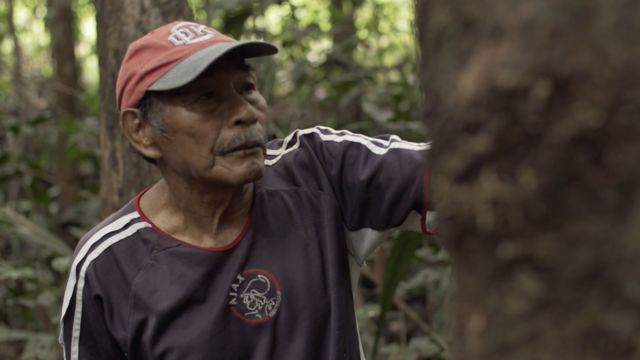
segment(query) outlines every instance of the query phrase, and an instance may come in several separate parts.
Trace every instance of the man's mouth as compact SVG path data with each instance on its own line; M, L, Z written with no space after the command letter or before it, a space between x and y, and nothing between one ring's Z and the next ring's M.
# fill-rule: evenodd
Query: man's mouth
M226 155L234 153L236 153L247 150L254 150L259 149L263 151L264 150L264 146L262 143L258 142L246 142L248 143L243 143L226 150L222 153L222 155Z
M219 149L215 153L222 156L234 154L235 155L245 155L254 154L260 151L264 153L266 148L267 136L263 129L259 126L254 126L241 133L238 134L227 142L222 143Z

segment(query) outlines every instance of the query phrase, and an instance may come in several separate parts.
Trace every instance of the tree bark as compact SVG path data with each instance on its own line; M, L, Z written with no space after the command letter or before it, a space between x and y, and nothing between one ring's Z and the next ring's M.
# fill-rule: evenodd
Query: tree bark
M115 103L115 83L121 61L130 42L159 26L174 20L190 20L192 16L186 1L114 0L95 0L97 15L98 39L98 52L100 68L100 110L101 192L102 210L105 215L117 209L138 192L159 177L157 170L133 152L119 128L119 116Z
M51 38L51 55L54 67L53 76L53 85L54 99L52 106L56 132L57 133L55 183L60 192L56 199L63 222L66 213L73 203L75 196L76 185L74 169L66 158L67 139L64 125L64 121L79 121L79 108L77 100L81 93L79 82L79 68L75 52L76 37L75 20L71 0L48 0L47 25L49 29Z
M640 243L637 236L640 226L640 43L636 38L640 30L640 2L633 0L502 1L496 0L417 0L417 14L422 50L422 80L425 92L426 116L433 137L432 164L432 185L439 217L438 232L452 255L456 288L454 303L454 359L474 360L577 359L640 359Z

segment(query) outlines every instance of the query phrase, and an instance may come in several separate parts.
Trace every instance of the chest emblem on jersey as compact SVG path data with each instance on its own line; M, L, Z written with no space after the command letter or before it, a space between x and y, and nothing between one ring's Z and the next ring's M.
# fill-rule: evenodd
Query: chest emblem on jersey
M229 304L231 308L231 312L237 317L246 322L253 323L262 323L271 320L277 313L281 303L282 295L280 285L275 277L270 273L261 269L248 269L237 275L231 286L229 294Z

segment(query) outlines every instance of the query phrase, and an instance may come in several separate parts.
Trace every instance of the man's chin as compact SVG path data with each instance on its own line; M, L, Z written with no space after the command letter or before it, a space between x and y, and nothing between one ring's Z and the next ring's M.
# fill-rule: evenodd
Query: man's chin
M233 173L229 174L228 173L230 182L236 185L242 185L254 182L262 178L265 171L265 167L262 159L259 161L255 160L255 162L251 164L243 164L242 168L238 168L234 169Z
M233 187L240 187L249 184L253 183L261 179L264 173L262 172L256 172L240 177L236 177L229 179L228 184L232 186Z
M264 175L265 169L264 160L260 159L262 160L255 160L257 161L249 166L247 166L244 170L245 176L250 182L258 180Z

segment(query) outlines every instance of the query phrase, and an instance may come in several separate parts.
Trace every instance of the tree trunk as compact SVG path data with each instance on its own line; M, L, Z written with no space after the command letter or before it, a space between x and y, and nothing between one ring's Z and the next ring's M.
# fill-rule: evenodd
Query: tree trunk
M6 17L7 30L13 46L13 62L11 71L11 75L13 98L13 107L16 117L24 119L29 119L31 114L27 100L28 92L26 88L27 84L25 80L23 65L23 53L21 44L18 35L14 19L15 14L14 7L14 0L7 0ZM25 149L25 140L21 134L16 136L7 136L7 146L12 158L19 158ZM7 201L12 203L21 198L20 183L20 179L16 178L9 181L7 187Z
M76 35L75 26L75 18L72 8L72 0L48 0L47 24L51 37L51 55L54 67L53 78L54 101L52 105L55 127L57 133L55 183L60 191L57 201L62 220L66 218L65 214L74 202L76 186L75 181L75 174L73 168L65 156L67 142L64 121L79 121L79 109L77 100L81 93L79 82L79 69L75 52Z
M26 108L25 101L25 85L23 65L23 54L22 47L17 34L17 31L14 20L14 0L7 0L6 21L8 27L8 31L13 47L14 63L13 61L12 76L13 90L15 94L16 104L18 111L20 111Z
M130 42L159 26L174 20L188 20L192 17L186 1L111 0L95 0L97 15L98 39L98 52L100 68L100 116L101 188L102 212L106 214L116 210L143 188L152 184L159 176L157 170L132 151L126 139L121 133L119 126L119 117L115 103L115 83L121 61Z
M439 233L452 255L456 288L454 303L454 359L475 360L573 359L588 360L640 358L640 244L637 233L640 228L640 82L640 2L633 0L502 1L494 0L417 0L417 15L422 45L423 83L426 96L426 114L433 138L432 165L432 185L439 217Z
M354 60L356 48L359 42L355 21L355 15L362 4L362 0L330 0L331 37L333 44L333 49L329 54L325 66L327 75L331 80L339 97L333 100L337 110L341 115L333 126L340 128L352 123L359 123L362 119L363 113L361 104L362 98L361 79L353 75L357 69L354 65L359 63Z

